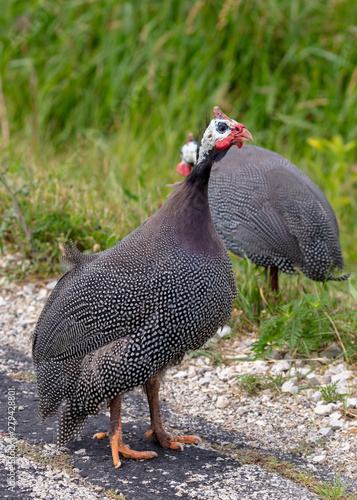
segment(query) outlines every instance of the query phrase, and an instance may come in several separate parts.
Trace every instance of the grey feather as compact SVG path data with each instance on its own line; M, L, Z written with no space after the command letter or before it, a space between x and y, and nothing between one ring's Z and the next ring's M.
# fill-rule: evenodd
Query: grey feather
M273 266L286 273L294 273L297 267L309 278L316 281L334 280L339 281L347 279L349 274L337 277L333 273L334 269L343 270L344 264L339 238L339 229L333 209L323 193L300 169L278 154L259 147L247 145L240 150L233 147L222 160L213 166L209 183L209 202L213 221L228 250L242 257L247 256L253 263L264 266Z

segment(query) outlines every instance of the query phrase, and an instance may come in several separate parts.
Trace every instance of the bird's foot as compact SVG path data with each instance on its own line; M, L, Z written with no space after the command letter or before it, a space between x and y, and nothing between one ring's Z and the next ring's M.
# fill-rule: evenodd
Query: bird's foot
M121 462L119 458L119 452L126 458L137 459L149 459L157 457L157 453L152 451L138 451L132 450L129 446L125 445L117 435L114 435L110 440L111 447L114 466L117 468L121 466Z
M93 437L93 439L97 438L98 439L103 439L109 436L109 431L105 432L100 432L96 433Z
M139 459L149 459L157 457L157 453L150 451L143 451L143 452L132 450L126 445L121 441L121 437L118 432L118 435L116 434L110 438L110 443L111 447L114 466L117 468L121 466L121 462L119 458L119 452L126 458ZM109 431L105 432L99 432L94 435L93 438L102 439L109 436Z
M187 444L192 444L197 443L201 441L200 437L195 435L181 436L174 436L168 433L164 430L160 431L156 431L151 428L145 433L143 439L146 440L152 435L156 441L158 441L163 448L179 449L183 452L183 447L182 443Z

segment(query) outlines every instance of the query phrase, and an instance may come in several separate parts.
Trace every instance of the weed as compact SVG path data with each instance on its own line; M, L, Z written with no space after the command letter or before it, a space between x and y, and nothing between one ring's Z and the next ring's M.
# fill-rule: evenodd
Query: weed
M210 359L211 363L219 366L223 363L225 363L228 361L224 357L222 350L216 345L212 343L208 342L205 347L197 350L193 352L188 353L189 358L193 358L201 356Z
M62 470L70 474L73 474L73 469L72 458L67 454L60 452L56 450L50 451L45 450L42 446L38 446L32 445L24 441L18 441L16 449L16 453L19 455L23 455L28 456L43 466L49 465L56 469Z
M22 371L20 372L11 374L11 375L8 376L13 379L18 380L21 382L35 383L36 381L36 374L30 371Z
M126 497L122 494L119 494L114 491L116 490L111 489L109 490L107 490L106 493L107 497L112 500L125 500Z
M237 380L239 381L239 386L243 393L244 392L250 394L255 394L260 389L264 388L263 382L262 378L256 376L252 374L243 374L245 375L241 375L237 376Z
M258 357L264 357L275 349L285 349L295 356L303 354L309 356L311 352L321 349L325 343L334 340L341 341L342 336L347 347L343 346L347 357L354 357L354 339L343 331L342 325L351 322L357 325L357 318L355 314L347 311L342 321L342 314L337 310L340 306L337 298L331 298L328 292L320 295L306 294L279 307L276 314L265 317L261 322L259 329L259 339L253 344L252 349ZM336 320L331 322L332 315Z
M289 450L292 453L300 455L304 455L308 456L312 454L318 446L324 448L324 445L327 443L328 439L324 437L322 437L313 442L311 441L305 441L303 440L298 442L298 446Z
M282 372L278 373L280 374L277 374L265 376L265 382L266 388L268 388L277 392L280 392L282 386L288 379L289 381L289 377Z
M337 391L337 387L338 381L328 385L319 387L318 389L321 393L321 396L323 400L327 403L334 403L338 401L343 401L350 395L349 391L348 393L340 393Z
M349 485L342 485L339 474L335 478L327 484L325 483L319 483L313 486L313 490L320 498L328 500L354 500L357 498L355 495L351 496L346 496L346 491Z
M256 393L260 390L266 390L268 389L278 393L280 393L282 385L290 378L281 373L274 375L265 375L259 376L252 374L248 374L240 375L236 377L239 382L239 386L243 392L250 394Z

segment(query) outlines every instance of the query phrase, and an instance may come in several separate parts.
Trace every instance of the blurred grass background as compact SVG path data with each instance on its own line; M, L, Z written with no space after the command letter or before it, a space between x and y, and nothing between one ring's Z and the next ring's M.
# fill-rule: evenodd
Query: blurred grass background
M355 229L357 207L357 2L350 0L207 0L183 1L156 0L2 0L0 15L0 170L2 178L16 197L32 238L28 240L17 218L10 192L0 183L0 245L5 253L17 251L20 257L9 262L5 272L8 277L22 278L34 275L45 277L59 272L60 243L72 238L81 250L98 251L113 245L152 213L164 202L169 190L165 185L179 180L175 168L188 131L197 132L216 104L232 117L244 123L254 136L255 144L277 151L296 164L314 180L330 200L339 221L346 271L356 271L357 251ZM323 287L300 277L286 278L282 285L294 297L301 288L319 294ZM329 285L335 294L353 290L353 282ZM246 277L245 264L235 259L235 271ZM248 288L259 292L251 278ZM253 304L248 292L248 308Z

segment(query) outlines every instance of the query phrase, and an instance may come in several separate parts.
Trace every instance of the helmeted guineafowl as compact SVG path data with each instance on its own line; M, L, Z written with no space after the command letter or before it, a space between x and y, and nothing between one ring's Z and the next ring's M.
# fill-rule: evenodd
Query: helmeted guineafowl
M66 249L65 263L71 268L58 282L41 313L33 338L33 354L40 400L40 413L43 418L60 411L58 443L63 445L81 428L88 415L96 413L109 405L111 414L110 432L96 435L99 439L109 434L114 464L120 466L119 453L130 458L153 458L157 453L133 451L122 442L121 413L122 394L138 386L145 385L150 406L151 424L147 436L152 434L162 446L177 449L182 447L181 443L193 443L198 439L194 436L170 436L163 428L158 399L159 375L171 364L180 362L187 351L199 348L229 319L236 288L230 260L225 247L212 222L208 203L207 188L212 164L222 158L233 144L242 147L242 141L253 139L245 127L224 115L218 108L214 108L214 118L205 131L196 168L176 189L162 207L139 227L111 249L89 256L81 254L75 247Z
M248 146L240 150L233 148L212 168L208 191L209 202L213 223L225 243L228 250L241 257L247 256L253 263L270 268L270 276L273 290L278 291L278 270L291 274L298 268L310 279L323 282L327 280L342 281L348 278L349 274L337 277L333 273L334 269L343 270L344 264L339 239L339 230L334 211L323 193L300 169L275 152L256 146ZM181 154L182 161L177 166L177 171L182 175L188 175L196 160L198 146L190 133L187 143L182 147Z

